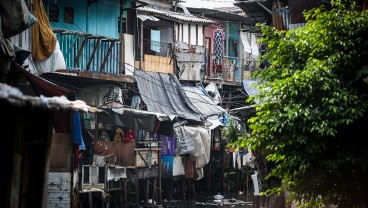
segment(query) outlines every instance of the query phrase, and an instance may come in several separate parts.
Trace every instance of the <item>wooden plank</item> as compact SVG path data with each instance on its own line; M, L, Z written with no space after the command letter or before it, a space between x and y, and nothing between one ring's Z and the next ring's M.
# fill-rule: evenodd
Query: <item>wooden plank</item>
M83 71L77 71L61 70L57 70L56 73L68 75L73 76L77 76L87 78L97 79L104 80L108 80L120 82L129 83L133 83L135 82L135 78L134 77L130 75L118 74L110 75L112 74L102 73L94 73Z
M162 149L160 148L156 148L158 147L154 148L156 147L148 147L144 148L135 148L136 151L149 151L147 150L158 151Z
M171 57L166 57L150 55L145 54L144 56L145 62L143 63L144 67L144 71L149 72L156 72L169 73L173 73L173 64L174 63L170 62Z
M20 192L21 176L22 159L22 155L18 153L14 153L13 158L13 166L11 182L10 193L10 207L19 207Z
M150 141L145 140L147 141L137 141L137 143L147 143L145 144L150 143L162 143L162 141L158 141L154 140Z
M50 156L49 171L52 172L69 172L72 167L72 163L73 145L72 141L71 136L70 134L57 133L53 133L52 138Z
M136 156L136 167L149 167L153 166L158 165L158 152L156 151L151 151L151 161L149 164L148 157L149 151L137 151L138 154Z

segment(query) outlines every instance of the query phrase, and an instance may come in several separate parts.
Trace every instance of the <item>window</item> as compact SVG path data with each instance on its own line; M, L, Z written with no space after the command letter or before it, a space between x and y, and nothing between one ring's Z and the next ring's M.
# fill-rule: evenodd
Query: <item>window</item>
M49 6L49 21L52 21L57 22L58 20L59 14L59 10L58 6L54 3L51 3Z
M74 22L74 8L70 7L64 7L64 22L66 23L73 24Z

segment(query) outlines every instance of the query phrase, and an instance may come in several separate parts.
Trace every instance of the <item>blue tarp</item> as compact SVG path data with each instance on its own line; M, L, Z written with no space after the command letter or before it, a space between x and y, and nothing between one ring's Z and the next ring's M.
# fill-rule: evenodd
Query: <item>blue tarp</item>
M79 112L73 112L73 122L72 137L73 143L79 145L79 150L86 150L86 148L83 139L81 127L80 116Z

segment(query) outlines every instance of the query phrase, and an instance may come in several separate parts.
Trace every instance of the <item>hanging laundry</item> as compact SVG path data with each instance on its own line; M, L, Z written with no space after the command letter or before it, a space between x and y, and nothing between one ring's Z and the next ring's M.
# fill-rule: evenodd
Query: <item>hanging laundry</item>
M224 32L220 30L216 31L215 30L213 34L214 42L214 50L215 60L218 61L222 60L223 56L224 48Z

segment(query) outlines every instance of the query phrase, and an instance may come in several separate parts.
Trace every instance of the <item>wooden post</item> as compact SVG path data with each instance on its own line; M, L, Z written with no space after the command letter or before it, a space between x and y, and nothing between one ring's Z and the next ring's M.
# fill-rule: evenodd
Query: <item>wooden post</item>
M139 181L137 173L136 174L136 207L139 208L140 201L139 198Z
M140 58L141 64L140 62L141 70L144 71L144 67L143 60L144 62L143 55L143 51L144 47L143 42L143 33L144 23L141 19L140 38L140 46L141 44Z
M120 13L120 25L121 45L120 49L121 53L121 61L119 63L119 74L122 74L123 70L125 71L125 37L123 31L123 21L124 4L124 0L120 0L120 6L121 4Z
M145 195L145 206L147 207L148 206L149 194L149 178L146 179Z
M158 164L159 162L158 166L160 167L158 169L159 173L158 171L159 188L158 203L160 205L162 205L162 183L161 185L162 181L161 179L162 177L161 170L162 166L161 168L162 164L161 158L160 154L161 156L161 152L159 149L158 154Z
M155 178L157 177L153 178L153 187L152 191L153 189L152 193L152 197L153 201L157 202L158 197L157 194L157 188L156 190L157 186L157 178Z
M98 114L95 114L95 119L96 117L95 121L95 125L94 138L94 142L96 142L100 139L98 138L99 136L99 123Z
M127 202L127 179L123 179L124 181L124 207L128 207L126 206Z
M187 179L183 178L185 179L182 179L181 187L182 191L181 190L182 196L181 197L183 201L185 198L185 180Z
M87 41L87 37L84 37L82 44L78 51L77 55L74 61L74 67L76 68L78 64L79 59L82 54L83 49Z

